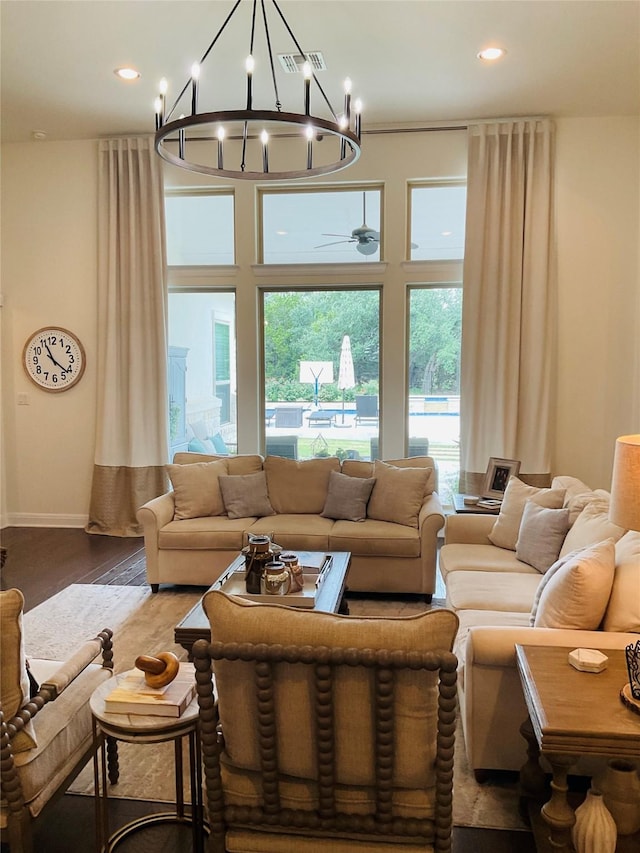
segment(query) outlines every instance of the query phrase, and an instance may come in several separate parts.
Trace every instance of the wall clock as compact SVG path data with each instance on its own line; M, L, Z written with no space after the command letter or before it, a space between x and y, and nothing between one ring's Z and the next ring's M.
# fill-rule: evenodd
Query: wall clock
M51 326L43 328L32 334L25 343L23 354L23 364L29 378L39 387L46 391L59 392L73 387L82 377L86 364L85 351L80 341L74 334L63 328Z

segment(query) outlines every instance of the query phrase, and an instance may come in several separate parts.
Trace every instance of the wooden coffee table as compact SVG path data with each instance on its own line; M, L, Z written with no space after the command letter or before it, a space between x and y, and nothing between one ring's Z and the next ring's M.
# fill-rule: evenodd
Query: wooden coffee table
M323 552L331 558L331 564L325 574L315 598L313 610L332 613L348 614L348 606L344 598L346 583L351 557L351 552L328 552ZM209 621L202 607L202 598L176 626L174 633L175 642L183 647L191 657L192 646L197 639L211 640ZM230 575L242 569L246 560L241 553L223 573L208 591L220 589ZM287 604L287 597L273 596L273 603Z
M533 826L538 851L552 850L556 853L571 853L571 829L575 822L575 813L567 798L567 773L580 756L624 757L633 760L640 758L640 722L637 715L623 705L619 696L620 690L628 679L623 650L602 649L608 658L608 667L599 674L578 671L569 664L567 657L572 648L516 645L517 664L532 728L524 724L521 730L528 743L528 760L521 772L521 786L524 794L536 798L540 795L543 776L537 760L540 752L548 759L553 771L551 799L542 806L542 816L546 824L546 831L538 836L535 820ZM640 834L619 838L617 853L640 849Z

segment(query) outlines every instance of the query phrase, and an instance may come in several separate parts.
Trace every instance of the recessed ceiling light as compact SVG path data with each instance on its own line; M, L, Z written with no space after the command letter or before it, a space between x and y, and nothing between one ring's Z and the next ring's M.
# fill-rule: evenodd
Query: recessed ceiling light
M135 69L131 67L121 67L115 69L114 72L119 78L127 81L131 81L140 78L140 73Z
M494 61L501 58L506 54L506 50L498 47L490 47L480 51L477 55L478 58L483 60Z
M285 230L277 230L276 233L279 236L285 236L289 233Z
M447 237L452 235L453 232L451 231L442 231L441 234L441 236Z

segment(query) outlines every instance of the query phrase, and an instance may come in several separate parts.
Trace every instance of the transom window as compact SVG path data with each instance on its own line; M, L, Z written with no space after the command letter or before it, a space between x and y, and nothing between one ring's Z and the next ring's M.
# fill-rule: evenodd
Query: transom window
M466 209L466 184L458 181L434 182L415 184L409 184L410 230L410 243L408 257L412 260L461 260L464 256L465 223Z
M234 198L232 193L178 190L174 191L166 190L165 201L167 263L171 266L197 265L202 266L234 264Z

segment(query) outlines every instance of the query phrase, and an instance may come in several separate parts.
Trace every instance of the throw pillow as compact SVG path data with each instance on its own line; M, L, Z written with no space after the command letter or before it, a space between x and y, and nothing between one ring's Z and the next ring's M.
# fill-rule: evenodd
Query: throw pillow
M220 475L219 483L225 508L229 518L241 518L270 516L276 514L269 500L265 471L244 475Z
M640 532L628 531L615 545L615 570L612 589L603 623L604 631L612 631L636 633L640 634Z
M521 520L527 500L533 500L538 504L547 508L558 509L562 508L565 492L564 490L541 489L529 486L516 477L511 477L506 488L499 515L489 535L490 541L496 546L515 551Z
M542 580L537 603L532 611L533 626L538 627L585 630L597 630L603 619L612 588L615 564L615 546L612 538L559 559Z
M543 574L556 562L569 527L569 509L551 509L543 507L528 499L525 504L516 545L516 558L534 567Z
M616 543L626 531L609 521L609 500L595 499L582 510L568 533L561 550L561 555L574 550L586 547L611 537Z
M24 604L24 597L18 588L0 592L0 624L2 655L2 666L0 670L0 702L6 723L15 716L21 707L30 697L30 690L24 646L23 623L22 617ZM29 722L12 740L11 744L13 753L25 751L37 746L33 724Z
M330 472L340 470L340 462L337 457L317 458L301 461L270 455L264 460L264 469L266 473L269 497L276 512L280 514L320 514L324 507L328 491Z
M431 472L430 468L397 467L376 459L374 466L375 482L367 510L367 514L369 518L417 528L419 513L426 493Z
M225 509L219 485L219 476L227 474L227 465L224 460L209 462L201 462L182 465L170 464L166 466L173 487L175 508L173 517L178 520L220 515L224 514Z
M327 498L321 515L328 518L352 521L356 522L362 521L366 518L368 502L375 482L375 478L367 478L353 477L331 470Z

